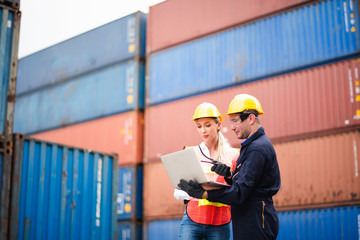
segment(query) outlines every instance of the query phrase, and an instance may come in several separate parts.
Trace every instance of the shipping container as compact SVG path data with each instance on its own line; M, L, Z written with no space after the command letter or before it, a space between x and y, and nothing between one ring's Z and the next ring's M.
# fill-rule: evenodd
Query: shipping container
M150 163L144 164L144 184L143 199L144 209L143 216L146 221L150 221L160 219L164 219L179 218L183 216L184 211L185 207L184 202L180 200L176 200L173 195L174 193L174 189L169 179L164 167L161 162L154 162Z
M119 167L119 189L117 195L117 217L118 221L132 221L141 220L143 211L143 166L132 166L128 167Z
M107 66L133 59L139 60L145 57L145 51L146 15L140 12L137 12L124 17L99 27L60 43L20 59L19 61L18 78L16 93L21 94L70 79L99 70Z
M322 239L331 240L337 240L341 239L345 240L352 239L360 239L360 228L359 224L360 216L360 208L358 204L354 206L341 207L307 210L283 212L279 212L279 233L277 239L280 240L295 240L299 239L316 240Z
M240 1L236 0L218 1L212 1L211 4L206 0L199 0L195 1L189 0L183 0L181 1L165 1L159 4L150 7L147 22L147 54L152 53L171 46L177 45L184 42L243 23L246 23L265 16L306 3L312 1L304 0L281 0L273 1L251 0L244 0Z
M14 112L15 98L16 80L17 76L19 33L21 12L4 6L0 2L0 135L9 136L13 133Z
M360 166L359 162L360 156L360 130L350 132L306 139L276 144L274 145L280 169L281 179L281 187L278 193L274 198L275 205L278 210L287 209L293 209L301 207L324 207L342 204L360 204L360 183L359 178Z
M145 113L145 120L144 155L145 161L159 160L159 156L182 149L183 145L198 145L201 140L194 123L191 119L196 107L204 101L215 104L223 115L227 112L229 104L235 95L242 93L251 94L258 98L262 105L265 114L260 116L260 121L268 135L274 143L344 131L348 129L360 129L360 81L359 77L360 59L352 59L321 66L276 77L249 83L188 98L146 108ZM233 146L238 147L240 142L231 130L228 117L224 117L222 132Z
M17 96L15 108L14 131L28 134L48 130L107 116L123 112L142 109L144 104L144 67L142 63L135 61L117 64L93 73L34 92L27 94Z
M10 192L11 175L12 157L12 140L3 136L0 136L0 203L1 201L0 208L0 239L6 239L8 233L9 219L9 214Z
M116 213L118 185L118 163L117 156L103 153L95 152L49 142L39 141L16 133L14 139L12 189L10 232L10 239L115 239L117 230L116 221Z
M165 240L177 240L178 238L178 231L180 226L181 220L182 219L170 219L168 220L164 220L152 221L144 223L144 240L167 239Z
M143 130L144 124L143 113L138 111L131 111L78 124L43 132L37 134L31 135L31 137L42 140L54 142L62 144L91 149L103 152L113 152L118 154L119 158L119 166L140 164L143 160Z
M274 144L280 169L281 179L281 187L278 193L274 197L275 205L277 209L282 211L303 208L313 208L335 206L343 204L360 204L360 183L359 179L360 165L358 161L360 158L360 131L349 132L305 139L294 141ZM171 184L164 167L160 161L156 162L155 161L144 164L144 220L163 219L181 217L185 207L182 201L176 200L173 196L174 189Z
M359 225L360 207L357 205L351 206L330 208L295 211L279 212L279 231L277 239L296 240L302 239L311 240L317 240L321 239L332 240L337 240L341 239L345 240L352 239L359 239ZM145 239L149 240L156 239L177 239L178 230L180 225L181 219L168 219L170 220L165 220L146 222Z
M141 222L127 222L119 221L121 222L117 222L117 239L120 240L142 240L142 226Z
M358 1L327 0L318 2L255 22L212 35L208 36L161 51L149 56L148 61L147 104L150 106L190 96L269 77L330 62L359 54L360 46L359 23L359 8Z

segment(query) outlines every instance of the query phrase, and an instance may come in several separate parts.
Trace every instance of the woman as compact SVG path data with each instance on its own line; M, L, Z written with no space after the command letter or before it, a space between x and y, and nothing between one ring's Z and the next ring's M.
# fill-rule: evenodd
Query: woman
M186 192L176 189L174 193L174 197L179 200L185 200L186 207L179 231L179 239L230 239L231 227L230 223L231 219L230 210L230 206L223 204L214 202L210 202L204 199L191 198ZM197 146L192 147L197 154L205 173L209 179L222 183L226 183L223 176L219 176L214 172L210 170L214 165L213 161L218 161L224 163L233 169L239 156L239 150L230 147L226 140L220 131L222 121L222 117L217 108L211 103L204 102L197 107L194 114L193 119L197 127L199 133L203 141Z

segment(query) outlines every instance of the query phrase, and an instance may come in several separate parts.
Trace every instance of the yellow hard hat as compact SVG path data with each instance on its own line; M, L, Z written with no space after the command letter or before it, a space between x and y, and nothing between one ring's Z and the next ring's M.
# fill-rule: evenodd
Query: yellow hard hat
M229 106L229 109L226 115L229 115L235 113L240 113L246 110L255 110L260 114L258 115L264 114L260 102L254 97L248 94L237 94L231 102Z
M222 116L218 110L215 105L211 104L212 103L203 102L197 107L194 113L192 120L195 120L201 118L205 118L212 117L219 118L221 123L223 121L223 117Z

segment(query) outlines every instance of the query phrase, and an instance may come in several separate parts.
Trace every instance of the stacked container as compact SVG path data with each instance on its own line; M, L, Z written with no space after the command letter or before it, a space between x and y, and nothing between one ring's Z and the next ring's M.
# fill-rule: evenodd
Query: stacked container
M0 200L1 204L0 211L0 238L2 239L6 237L8 232L8 226L10 190L11 163L12 151L12 138L14 118L15 92L17 73L17 61L19 38L19 33L21 12L19 10L19 1L0 1Z
M11 184L11 209L9 239L113 239L117 238L116 213L116 202L118 187L118 160L116 154L108 154L62 145L55 143L41 141L15 133L13 143L13 170Z
M184 210L183 203L174 199L172 186L160 161L160 156L181 149L185 145L197 145L201 140L191 120L194 109L204 101L214 103L222 114L226 112L230 102L236 94L245 93L257 96L265 112L260 119L277 152L282 180L281 189L274 199L280 218L279 238L285 238L288 229L298 229L297 236L314 236L313 239L333 239L350 234L349 238L359 239L357 220L360 202L359 157L360 102L359 63L360 40L359 29L359 2L351 0L297 1L277 1L275 6L259 1L251 1L250 8L241 5L247 1L230 1L220 6L199 1L180 1L172 0L150 7L148 19L147 58L147 88L145 118L144 181L144 202L145 236L149 239L154 239L158 236L172 236L175 240L178 228L165 227L178 225ZM225 118L222 131L233 147L240 147L240 142L229 129L229 120ZM349 220L348 229L340 224ZM246 9L246 14L242 15L238 11ZM313 224L309 224L304 218L313 220ZM162 180L154 182L155 177Z
M146 15L139 12L127 16L20 59L19 63L18 80L16 92L15 131L28 134L34 138L82 148L91 149L102 152L117 153L119 157L119 181L117 213L120 236L127 236L128 229L139 229L137 235L141 235L142 207L141 195L142 191L143 124L145 65L144 67L145 52Z

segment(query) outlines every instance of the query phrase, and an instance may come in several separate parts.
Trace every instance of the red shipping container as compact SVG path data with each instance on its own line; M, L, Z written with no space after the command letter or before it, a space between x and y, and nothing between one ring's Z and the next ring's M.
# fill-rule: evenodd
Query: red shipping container
M359 174L360 146L360 131L354 131L352 132L344 133L283 143L275 144L281 175L281 187L279 192L274 198L275 204L278 210L313 207L326 207L334 205L356 204L360 204L360 178Z
M143 162L143 113L136 111L132 111L90 121L66 127L31 135L31 137L39 139L82 148L87 148L102 152L113 153L117 153L119 157L119 164L120 166L137 164Z
M331 135L275 144L281 175L281 187L278 193L274 198L275 205L278 211L327 207L333 206L350 205L360 204L360 178L359 173L360 167L359 163L360 157L360 131L353 131L345 133ZM174 190L163 166L161 162L152 162L144 165L144 216L145 220L181 218L184 210L184 204L173 197Z
M261 103L265 113L260 118L261 123L265 128L267 135L275 142L287 141L343 131L347 129L360 128L360 86L358 72L360 64L359 59L353 59L317 67L229 88L150 107L145 110L145 146L144 155L145 161L159 160L161 155L179 150L185 145L198 145L201 139L191 118L196 107L204 101L215 104L221 113L226 113L229 105L234 96L240 93L248 93L258 98ZM222 131L234 147L238 147L240 142L230 128L229 118L225 116Z
M188 41L241 24L244 24L257 19L262 18L312 1L310 0L280 0L274 1L252 0L229 0L225 1L217 0L208 1L208 0L170 0L150 7L147 20L147 54L153 53L162 49Z
M173 195L174 193L174 189L169 179L165 169L161 162L155 162L153 163L144 164L143 201L143 214L144 220L149 221L159 219L164 219L181 218L184 212L185 206L183 200L176 200Z

